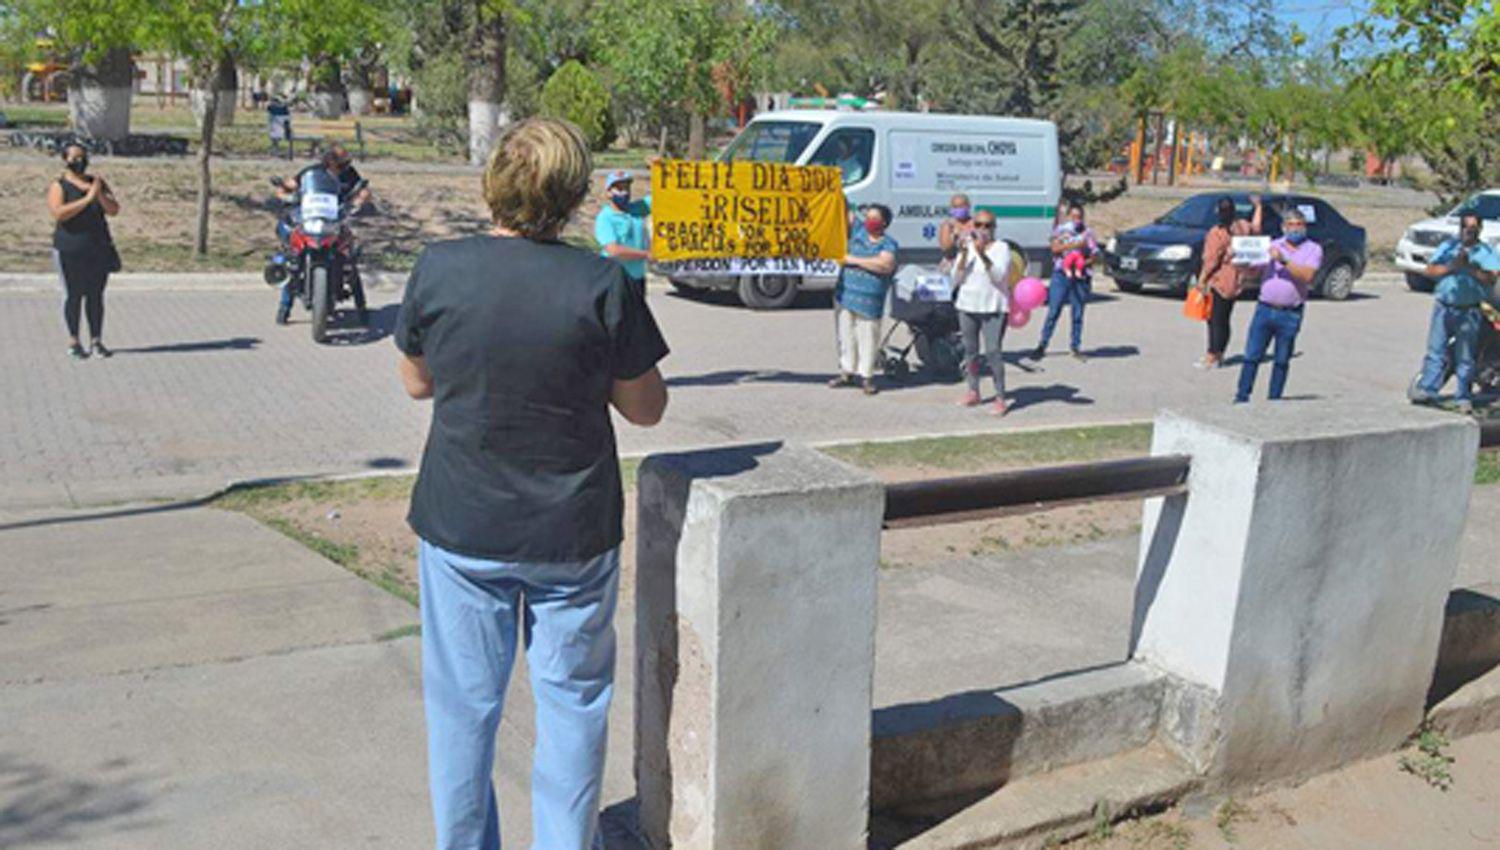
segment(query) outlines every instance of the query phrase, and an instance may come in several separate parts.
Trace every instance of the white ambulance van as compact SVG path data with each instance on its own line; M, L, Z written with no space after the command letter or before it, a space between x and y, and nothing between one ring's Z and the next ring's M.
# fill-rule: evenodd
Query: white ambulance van
M975 208L995 212L999 236L1023 247L1033 274L1050 269L1049 239L1060 199L1062 179L1055 124L1047 121L1016 118L874 111L785 110L760 114L722 152L721 161L766 161L839 166L843 171L845 195L853 207L877 203L890 207L894 217L889 233L900 246L899 265L936 265L940 258L938 230L954 193L967 194ZM684 277L671 280L679 289L734 289L746 305L760 310L790 306L800 288L831 288L835 279L748 275L732 277Z

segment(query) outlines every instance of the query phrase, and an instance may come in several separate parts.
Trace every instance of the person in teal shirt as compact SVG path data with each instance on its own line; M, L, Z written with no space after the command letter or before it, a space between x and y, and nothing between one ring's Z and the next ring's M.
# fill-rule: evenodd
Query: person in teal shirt
M861 209L849 237L847 251L834 293L837 345L839 354L840 374L828 384L835 388L854 386L857 373L866 396L878 393L873 377L888 290L892 285L899 245L887 233L892 217L891 209L879 203Z
M595 222L595 237L601 248L601 256L613 259L622 265L631 281L644 293L647 265L650 258L648 219L651 209L649 196L635 201L632 196L633 175L627 170L614 170L606 176L606 202L599 212Z
M1472 412L1472 390L1476 367L1476 351L1484 318L1480 305L1488 299L1500 267L1500 252L1480 240L1482 221L1476 212L1465 212L1460 218L1460 235L1443 243L1432 256L1425 271L1427 277L1439 278L1422 374L1409 393L1412 402L1421 404L1434 402L1445 380L1449 342L1451 338L1454 375L1458 383L1455 400L1462 412Z

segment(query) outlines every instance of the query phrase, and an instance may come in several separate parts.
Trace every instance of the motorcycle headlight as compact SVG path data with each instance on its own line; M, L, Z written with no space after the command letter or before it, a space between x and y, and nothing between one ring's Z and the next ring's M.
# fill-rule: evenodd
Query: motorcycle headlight
M1117 237L1112 236L1107 239L1105 246L1106 252L1113 254L1117 252Z
M1188 245L1171 245L1160 249L1157 254L1157 258L1166 261L1179 261L1189 259L1192 255L1192 248Z
M317 218L313 218L304 221L302 225L305 232L310 235L319 236L323 234L327 223L323 219Z

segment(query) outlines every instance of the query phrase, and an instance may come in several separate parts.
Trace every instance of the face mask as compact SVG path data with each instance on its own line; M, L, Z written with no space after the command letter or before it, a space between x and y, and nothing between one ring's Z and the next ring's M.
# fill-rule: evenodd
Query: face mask
M623 192L614 191L610 193L611 201L618 209L624 210L631 204L631 193L627 191Z
M86 156L71 160L66 162L66 167L75 174L81 175L85 173L88 165L88 160Z
M879 219L866 219L864 223L864 230L873 238L877 238L884 232L884 225Z
M1466 228L1461 231L1461 238L1464 243L1470 245L1477 243L1480 235L1480 230L1476 228Z
M1284 235L1287 241L1293 245L1299 245L1304 242L1307 237L1306 231L1301 229L1295 230L1286 230Z
M950 216L959 221L967 221L970 216L970 208L966 206L954 206L950 208Z

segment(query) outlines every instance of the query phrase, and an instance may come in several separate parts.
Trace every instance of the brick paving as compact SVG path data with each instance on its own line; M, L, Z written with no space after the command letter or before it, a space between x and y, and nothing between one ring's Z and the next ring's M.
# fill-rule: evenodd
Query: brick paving
M106 340L119 353L112 359L75 362L67 358L57 293L33 284L0 287L0 509L76 506L207 494L232 480L416 467L429 410L404 398L395 373L396 351L382 331L393 323L400 290L391 284L371 293L377 331L369 335L351 328L338 345L313 345L303 315L289 328L272 324L276 294L262 285L139 276L110 290ZM621 449L628 453L770 439L813 442L1149 419L1159 407L1229 400L1237 369L1202 374L1187 367L1203 346L1203 327L1183 319L1168 298L1111 295L1106 284L1089 313L1086 347L1102 355L1082 365L1058 354L1037 365L1022 361L1007 370L1015 411L1002 422L955 406L956 388L946 385L891 386L875 399L822 386L832 371L832 323L825 299L808 298L802 309L757 314L722 301L692 301L653 287L650 298L675 351L664 367L674 394L666 422L654 430L620 428ZM1293 396L1328 400L1370 394L1397 402L1419 360L1430 301L1386 280L1365 281L1360 301L1312 304L1288 392ZM1007 349L1018 354L1036 344L1034 325L1007 335ZM1237 314L1235 346L1242 344L1252 305ZM1067 344L1062 327L1054 351ZM1261 374L1258 397L1270 375Z

